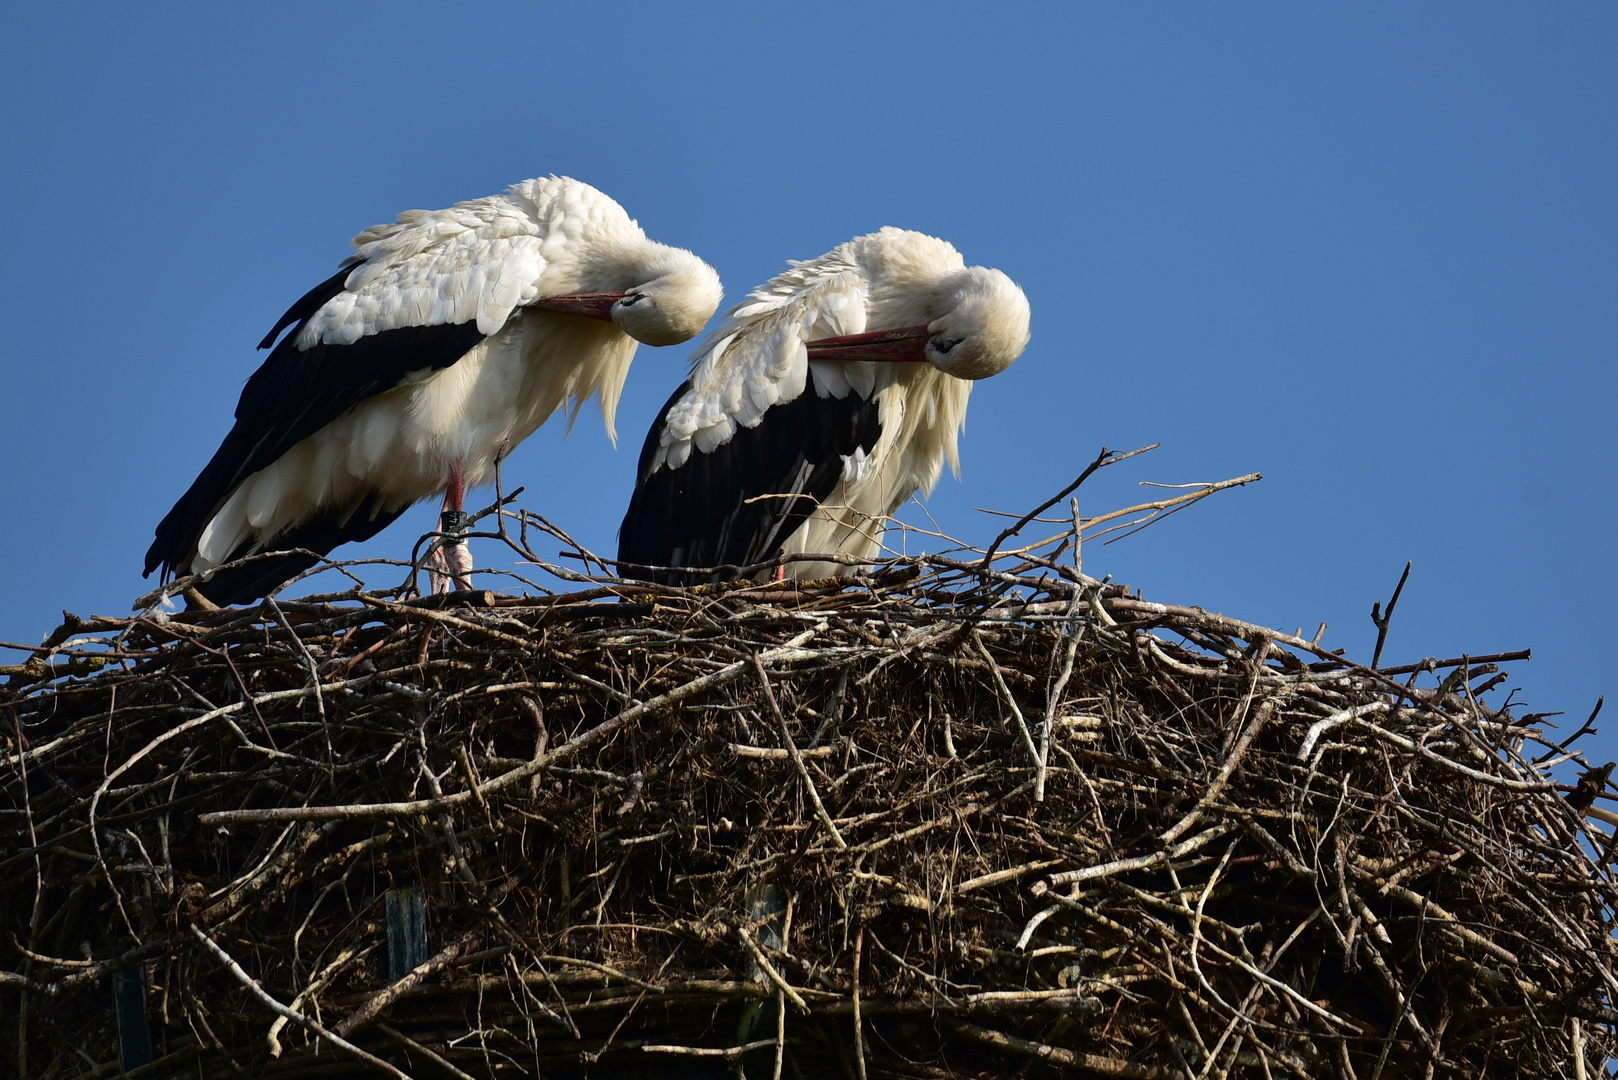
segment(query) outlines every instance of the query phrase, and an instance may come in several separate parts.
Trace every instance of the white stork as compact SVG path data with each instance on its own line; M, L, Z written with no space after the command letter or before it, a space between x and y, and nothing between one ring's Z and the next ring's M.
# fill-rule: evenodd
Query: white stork
M716 309L723 292L716 271L688 251L652 242L616 201L580 181L553 176L515 184L504 193L436 211L412 210L358 235L340 271L293 303L258 347L274 349L240 394L234 426L206 467L157 528L144 569L195 575L257 552L297 549L323 554L344 542L370 538L419 500L445 493L444 531L465 531L464 491L493 481L496 460L566 404L570 423L589 396L598 396L609 436L615 439L614 412L637 342L668 346L694 337ZM254 600L319 561L311 554L289 554L218 572L196 588L216 605ZM451 543L435 585L465 585L471 562L463 544Z
M667 402L643 445L634 495L620 530L619 558L629 573L678 582L695 576L643 571L635 567L740 568L796 553L842 553L866 560L879 554L885 521L916 491L930 492L946 460L958 476L957 440L972 382L1001 372L1020 355L1029 338L1029 306L1021 289L1001 271L967 265L950 243L892 227L846 242L820 258L796 263L736 306L693 357L690 377ZM799 562L788 571L800 579L854 572L838 563Z

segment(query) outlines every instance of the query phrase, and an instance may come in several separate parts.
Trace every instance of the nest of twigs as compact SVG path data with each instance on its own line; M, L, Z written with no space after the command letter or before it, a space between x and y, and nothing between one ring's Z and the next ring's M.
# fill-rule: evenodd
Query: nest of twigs
M1071 529L1016 551L896 558L851 581L673 588L597 578L554 596L347 594L220 611L68 621L0 692L6 767L0 975L0 1049L24 1076L101 1076L151 1060L137 1075L994 1077L1058 1072L1110 1076L1581 1076L1600 1071L1614 1044L1614 898L1610 837L1586 817L1605 775L1564 796L1548 769L1568 757L1531 713L1484 703L1497 657L1370 669L1306 639L1190 608L1153 603L1078 572Z

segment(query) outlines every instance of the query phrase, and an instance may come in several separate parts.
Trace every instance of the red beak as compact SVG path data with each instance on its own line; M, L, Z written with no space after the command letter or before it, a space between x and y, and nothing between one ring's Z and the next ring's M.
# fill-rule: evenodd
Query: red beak
M541 299L528 306L536 309L579 316L604 321L611 321L611 307L626 295L622 292L600 292L571 294Z
M927 324L906 328L819 339L807 343L809 360L844 360L898 362L924 362L924 351L929 335Z

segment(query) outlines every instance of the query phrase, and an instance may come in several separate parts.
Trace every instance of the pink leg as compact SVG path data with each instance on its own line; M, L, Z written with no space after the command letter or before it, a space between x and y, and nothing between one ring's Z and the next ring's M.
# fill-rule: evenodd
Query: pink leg
M463 512L464 484L463 464L462 460L456 460L452 466L446 491L444 506L445 511Z
M433 593L443 593L456 589L465 590L470 588L471 554L463 541L446 539L429 560L428 567ZM464 492L463 462L457 460L452 467L440 519L440 531L447 534L464 533L467 527L466 515L463 508Z

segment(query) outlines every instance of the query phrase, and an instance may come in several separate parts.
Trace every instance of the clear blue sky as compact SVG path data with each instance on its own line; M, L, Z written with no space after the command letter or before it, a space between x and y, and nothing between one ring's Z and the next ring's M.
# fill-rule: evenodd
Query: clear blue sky
M719 269L732 300L782 266L887 223L929 231L1020 281L1034 306L1034 340L1021 361L974 393L962 481L942 480L929 508L955 534L987 538L998 525L971 508L1025 509L1070 479L1098 447L1165 446L1109 473L1084 495L1094 512L1136 498L1135 481L1185 482L1262 471L1267 478L1088 557L1086 568L1142 587L1149 598L1197 605L1288 629L1329 621L1328 644L1368 658L1371 606L1415 560L1387 651L1391 660L1533 647L1511 680L1535 708L1583 714L1613 682L1614 354L1618 339L1618 8L1610 4L600 5L397 4L13 5L0 14L0 176L11 247L0 271L7 318L0 344L0 490L9 512L0 537L0 640L35 642L68 610L119 613L147 586L137 574L154 526L219 442L262 335L291 300L332 271L355 231L411 207L439 207L551 171L585 179L617 198L654 238L692 248ZM591 413L565 441L559 424L528 441L507 468L531 505L610 551L642 434L682 371L686 349L641 350L630 376L615 452ZM421 507L365 549L402 555L433 517Z

